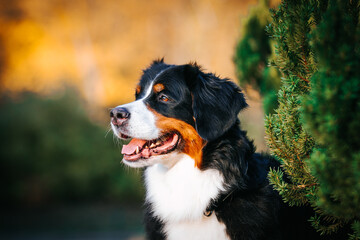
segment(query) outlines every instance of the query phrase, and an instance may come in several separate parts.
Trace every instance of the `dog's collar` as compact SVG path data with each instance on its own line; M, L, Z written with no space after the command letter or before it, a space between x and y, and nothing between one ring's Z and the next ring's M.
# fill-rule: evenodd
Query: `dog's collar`
M213 212L217 210L230 196L232 198L233 193L237 190L235 189L231 191L226 195L222 195L218 198L215 200L211 200L211 201L209 205L203 213L204 216L209 217L213 214Z

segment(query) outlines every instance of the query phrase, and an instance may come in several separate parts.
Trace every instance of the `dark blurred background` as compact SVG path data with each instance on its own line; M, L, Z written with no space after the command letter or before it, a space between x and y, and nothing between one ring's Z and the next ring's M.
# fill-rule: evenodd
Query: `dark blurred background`
M120 151L122 142L114 138L109 128L109 109L120 104L133 100L133 90L142 70L154 59L164 56L167 63L182 64L195 60L207 70L236 80L233 60L236 42L241 36L241 26L251 7L256 4L257 0L178 0L174 1L160 0L152 1L140 0L128 1L106 0L0 0L0 178L1 192L0 239L142 239L143 231L141 219L144 190L141 181L141 170L129 169L122 164ZM259 150L265 150L262 106L257 92L247 88L247 96L250 108L241 114L242 123L256 143Z

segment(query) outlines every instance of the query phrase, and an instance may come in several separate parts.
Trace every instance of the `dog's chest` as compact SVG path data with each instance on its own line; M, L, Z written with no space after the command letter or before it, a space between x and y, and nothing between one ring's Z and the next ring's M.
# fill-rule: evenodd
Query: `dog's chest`
M186 239L193 240L225 240L229 239L226 233L226 228L224 224L219 222L214 214L209 217L203 217L203 219L195 221L189 221L173 223L169 223L165 225L165 232L167 236L167 239L172 240L182 240Z
M223 177L215 170L211 170L201 171L194 167L194 160L184 154L179 156L181 158L176 165L169 169L158 164L148 168L145 173L146 191L147 189L146 201L151 203L153 215L161 219L164 224L164 231L169 239L227 239L225 231L225 225L219 222L214 214L207 218L203 214L212 199L216 199L220 192L224 190Z

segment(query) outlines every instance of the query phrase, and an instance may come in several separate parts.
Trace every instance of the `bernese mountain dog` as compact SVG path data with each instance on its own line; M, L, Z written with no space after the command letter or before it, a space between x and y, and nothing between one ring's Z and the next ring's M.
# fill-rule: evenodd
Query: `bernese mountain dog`
M270 167L277 168L279 164L268 156L256 153L253 142L248 139L246 132L240 129L239 112L248 106L239 87L227 79L223 79L211 73L206 73L195 63L183 65L170 65L161 60L156 60L144 71L136 90L136 101L116 107L110 113L112 130L119 139L132 139L129 143L122 148L123 162L130 167L144 168L144 180L146 188L145 213L145 228L148 239L190 240L195 239L213 240L230 239L255 240L266 239L321 239L320 235L311 227L308 220L312 213L306 208L290 207L286 205L268 183L267 174ZM325 239L331 239L328 235Z

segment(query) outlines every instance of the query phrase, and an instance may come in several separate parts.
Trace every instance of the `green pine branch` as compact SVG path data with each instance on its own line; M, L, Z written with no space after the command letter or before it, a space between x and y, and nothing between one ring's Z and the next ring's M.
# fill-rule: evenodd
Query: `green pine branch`
M278 9L271 11L273 20L266 29L275 41L276 57L272 59L271 64L279 69L282 74L282 84L278 94L279 105L274 114L268 115L265 120L267 142L271 153L281 162L282 170L270 170L269 181L289 205L302 205L307 204L313 207L316 214L309 222L322 234L331 234L360 216L360 138L358 132L360 124L360 86L359 81L360 77L359 16L359 1L320 1L312 0L306 1L284 0ZM353 226L354 234L349 237L355 240L358 236L358 224L355 220Z
M264 0L256 11L253 11L245 27L244 36L237 47L236 63L240 81L254 85L264 97L264 106L268 100L274 101L275 97L269 97L275 90L273 83L281 78L281 85L277 95L278 106L265 118L266 138L271 154L281 163L282 168L278 170L272 169L269 173L269 181L287 203L292 206L308 205L314 209L314 215L309 221L322 234L331 234L345 226L352 226L353 232L348 238L353 239L360 239L360 158L360 53L359 0L283 0L278 9L270 11L271 21L266 28L271 39L264 38L260 21L265 14L260 14L268 2ZM265 77L270 69L276 69L281 76ZM269 45L274 52L269 55ZM266 57L268 62L266 67Z

